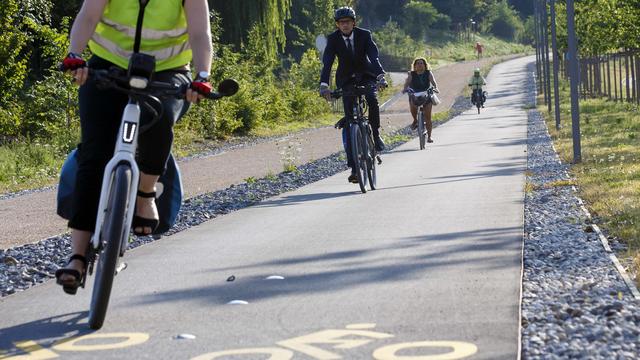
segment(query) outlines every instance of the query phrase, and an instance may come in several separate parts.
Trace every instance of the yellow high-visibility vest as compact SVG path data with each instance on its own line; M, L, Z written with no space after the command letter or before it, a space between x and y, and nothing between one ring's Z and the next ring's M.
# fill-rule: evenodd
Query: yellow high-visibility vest
M191 62L192 56L187 30L187 23L182 0L150 0L145 9L141 35L140 52L156 57L156 72L183 66ZM94 54L111 62L125 69L128 67L130 57L133 52L137 22L140 5L138 0L109 0L95 32L89 42L89 47Z

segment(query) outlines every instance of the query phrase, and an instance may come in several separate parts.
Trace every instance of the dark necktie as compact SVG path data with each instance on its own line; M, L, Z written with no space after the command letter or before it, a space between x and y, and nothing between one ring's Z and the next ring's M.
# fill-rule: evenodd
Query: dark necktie
M352 55L354 54L353 45L352 47L351 39L349 38L346 39L347 45L347 47L349 51Z

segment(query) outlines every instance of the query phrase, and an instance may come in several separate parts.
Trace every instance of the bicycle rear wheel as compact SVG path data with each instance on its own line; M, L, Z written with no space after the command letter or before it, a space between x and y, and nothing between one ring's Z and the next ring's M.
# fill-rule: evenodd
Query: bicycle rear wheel
M366 158L367 154L366 149L366 143L364 140L363 134L358 124L354 124L350 127L351 145L352 157L354 162L358 183L362 192L366 194L367 176L367 169Z
M371 128L367 127L368 132L366 137L368 146L367 147L367 174L370 190L376 190L377 186L376 160L377 154L371 132Z
M102 249L99 255L92 296L89 318L89 326L93 329L100 329L103 325L107 310L121 245L122 239L127 233L124 228L126 222L125 215L127 210L132 173L130 167L126 165L120 165L115 169L112 183L109 192L109 196L100 238Z
M417 129L419 138L420 150L424 150L426 141L425 140L425 130L424 117L424 113L422 109L422 107L421 106L418 110L417 118L418 120L418 127Z

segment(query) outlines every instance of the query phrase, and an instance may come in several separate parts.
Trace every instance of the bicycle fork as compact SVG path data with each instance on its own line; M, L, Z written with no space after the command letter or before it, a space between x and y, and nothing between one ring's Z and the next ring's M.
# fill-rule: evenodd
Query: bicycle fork
M131 170L131 179L129 195L126 212L125 233L121 235L120 256L124 253L128 244L128 235L135 209L135 204L137 193L137 185L139 181L139 170L135 160L135 156L139 131L140 109L138 103L131 100L124 110L114 152L114 156L107 164L105 168L101 190L95 229L91 241L94 254L99 252L102 248L101 235L104 218L110 196L110 191L114 177L115 169L119 166L128 166Z

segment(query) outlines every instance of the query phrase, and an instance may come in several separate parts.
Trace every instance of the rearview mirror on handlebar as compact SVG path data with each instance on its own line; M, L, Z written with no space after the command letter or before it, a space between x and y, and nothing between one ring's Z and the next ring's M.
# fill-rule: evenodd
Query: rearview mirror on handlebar
M239 89L239 85L235 80L231 79L226 79L219 83L217 91L220 95L225 96L231 96L235 94L236 94Z

